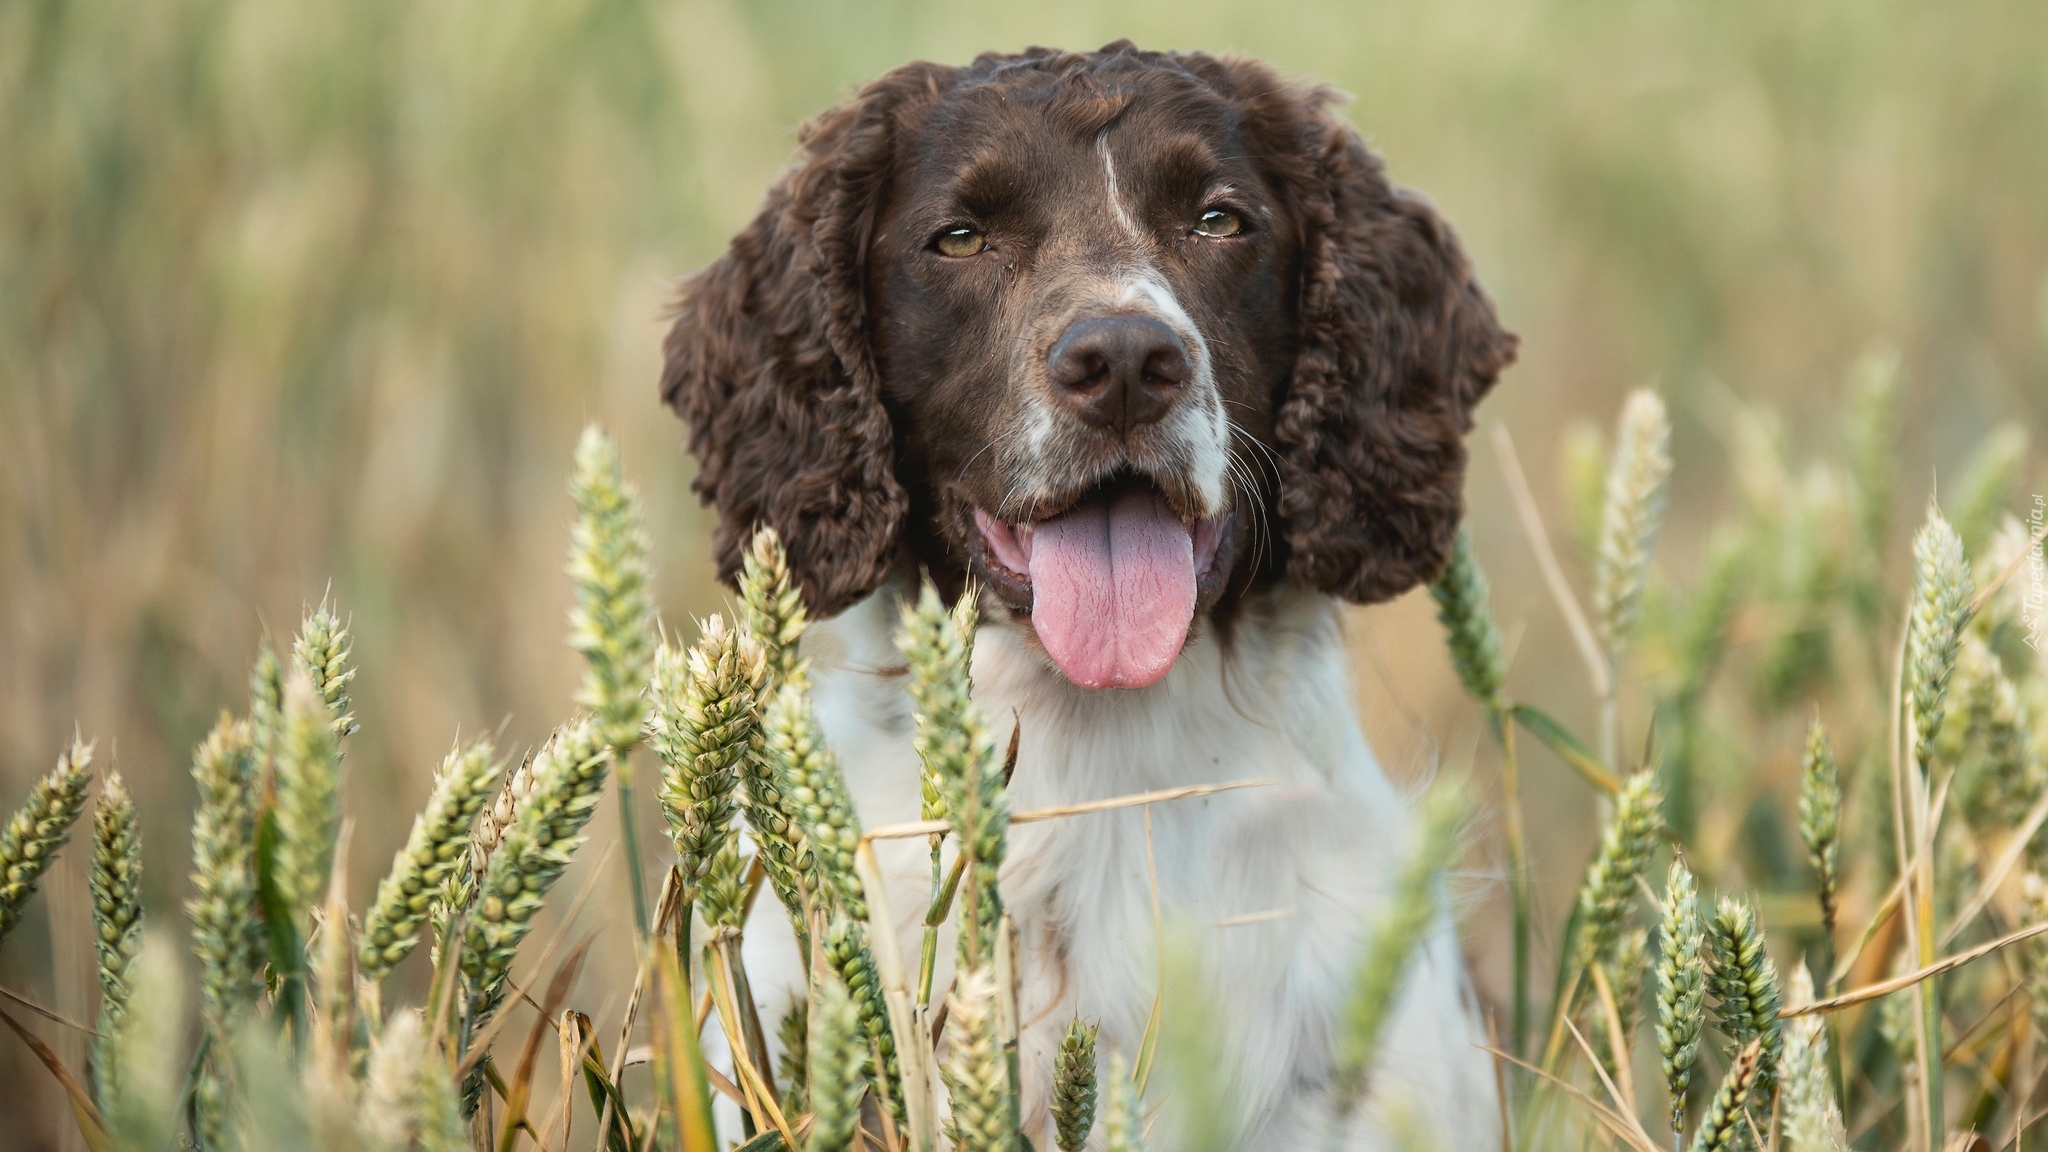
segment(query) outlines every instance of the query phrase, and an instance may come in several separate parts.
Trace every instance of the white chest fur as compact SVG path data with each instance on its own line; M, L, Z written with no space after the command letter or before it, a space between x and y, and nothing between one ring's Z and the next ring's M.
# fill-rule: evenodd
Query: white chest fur
M1007 622L984 624L974 658L975 695L1001 740L1021 724L1020 752L1009 795L1013 812L1187 785L1264 777L1274 785L1153 806L1149 852L1144 811L1128 809L1013 827L1001 892L1019 930L1024 1130L1046 1151L1053 1147L1045 1111L1052 1054L1074 1015L1099 1022L1103 1052L1136 1053L1157 989L1152 875L1164 923L1189 941L1204 970L1205 1020L1215 1030L1244 1148L1310 1147L1323 1132L1322 1083L1363 935L1383 906L1409 839L1411 804L1386 781L1353 716L1337 604L1320 594L1285 590L1253 597L1238 622L1228 654L1212 634L1198 636L1162 683L1139 691L1086 692L1073 686ZM1410 973L1373 1081L1374 1103L1348 1149L1388 1147L1382 1126L1397 1111L1452 1152L1499 1146L1492 1072L1471 1010L1452 924L1444 917ZM904 589L892 585L807 636L817 708L866 826L919 818L919 779L907 693L891 639ZM905 956L916 957L930 878L927 846L919 839L878 846ZM749 934L749 967L759 988L800 986L794 944L764 915ZM1154 1078L1153 1148L1174 1148L1175 1106L1162 1079ZM943 940L936 989L950 979L951 940Z

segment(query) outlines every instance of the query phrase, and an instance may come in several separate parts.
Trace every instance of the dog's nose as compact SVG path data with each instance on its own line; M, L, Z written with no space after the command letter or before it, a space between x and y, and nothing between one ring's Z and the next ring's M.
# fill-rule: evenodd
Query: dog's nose
M1051 348L1048 360L1049 375L1060 396L1089 424L1125 432L1159 420L1169 411L1191 371L1183 343L1167 325L1155 317L1125 314L1085 318L1070 325Z

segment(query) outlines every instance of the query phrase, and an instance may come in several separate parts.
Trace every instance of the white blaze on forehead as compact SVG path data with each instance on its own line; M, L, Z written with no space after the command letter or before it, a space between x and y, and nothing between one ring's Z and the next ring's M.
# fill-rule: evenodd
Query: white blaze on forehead
M1108 130L1106 126L1097 136L1097 150L1103 163L1108 201L1113 214L1120 224L1135 240L1142 241L1143 235L1123 203L1116 172L1107 137Z

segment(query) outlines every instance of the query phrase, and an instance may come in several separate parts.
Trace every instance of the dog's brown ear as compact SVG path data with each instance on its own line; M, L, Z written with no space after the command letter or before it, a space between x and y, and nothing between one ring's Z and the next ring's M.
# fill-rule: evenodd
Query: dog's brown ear
M908 499L894 472L893 432L882 403L870 348L863 286L866 249L894 157L894 111L906 94L930 90L925 78L904 68L809 124L802 135L802 161L772 187L760 212L717 261L686 283L665 346L662 396L688 424L688 442L700 465L693 488L719 511L713 549L721 579L734 580L747 543L760 525L774 526L785 543L813 615L835 614L878 587L889 574Z
M1278 509L1284 524L1290 576L1359 604L1387 600L1440 573L1459 522L1471 409L1515 356L1517 339L1503 329L1449 225L1422 199L1389 186L1380 161L1318 98L1310 115L1311 155L1298 196L1304 226L1299 349L1291 380L1275 414L1280 478Z

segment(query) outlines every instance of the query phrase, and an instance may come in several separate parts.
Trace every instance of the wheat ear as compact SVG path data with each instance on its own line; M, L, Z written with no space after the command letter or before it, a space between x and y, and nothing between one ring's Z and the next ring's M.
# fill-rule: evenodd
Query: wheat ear
M1371 930L1363 961L1354 977L1334 1055L1331 1094L1333 1111L1341 1128L1365 1096L1367 1076L1410 962L1435 920L1444 871L1456 851L1467 805L1462 790L1444 785L1429 797L1421 814L1419 834L1402 869L1389 904Z
M1809 725L1802 763L1801 788L1798 813L1800 833L1815 874L1824 934L1831 940L1836 929L1841 794L1835 754L1823 724L1816 713Z
M1468 694L1485 707L1497 710L1502 706L1501 691L1505 676L1502 639L1490 608L1490 587L1474 552L1469 530L1462 527L1456 536L1448 565L1429 590L1437 605L1439 619L1447 635L1447 644L1455 672Z
M1925 770L1933 763L1950 681L1957 662L1961 631L1967 622L1972 583L1959 536L1937 508L1930 506L1926 525L1916 534L1913 547L1915 577L1910 612L1907 653L1910 703L1916 762Z
M729 629L721 616L705 619L696 645L685 651L664 643L655 654L649 740L664 768L660 801L677 851L687 900L731 828L736 811L740 769L757 732L756 692L765 676L765 654L751 633Z
M340 820L337 736L329 710L306 674L296 671L287 682L283 726L275 757L276 878L279 892L303 939L307 933L310 915L328 881Z
M1594 613L1602 640L1611 659L1624 648L1638 618L1650 559L1661 524L1668 480L1671 473L1670 425L1663 401L1652 391L1641 388L1630 395L1621 413L1616 449L1609 467L1593 584Z
M293 647L294 659L320 698L337 740L353 734L358 727L351 709L349 686L357 674L350 663L352 648L348 628L324 600L306 615Z
M1662 1068L1671 1100L1671 1119L1674 1136L1682 1135L1690 1084L1705 1023L1704 1001L1707 978L1706 944L1694 878L1682 861L1673 861L1661 907L1656 1029Z
M1847 1144L1843 1121L1830 1086L1825 1018L1817 1013L1794 1018L1788 1025L1777 1078L1782 1086L1780 1108L1787 1152L1843 1152ZM1792 1006L1801 1006L1814 1000L1813 983L1804 965L1793 965L1789 981Z
M643 694L653 662L654 612L650 589L649 544L637 493L624 476L618 449L609 437L594 425L585 427L576 446L570 493L578 513L572 529L569 570L576 598L571 614L571 646L585 657L588 666L577 701L590 711L602 739L621 757L640 740L645 710Z
M841 918L831 923L822 945L826 963L844 983L854 1001L868 1046L868 1057L863 1064L879 1095L899 1122L904 1115L900 1075L894 1036L887 1015L880 978L867 938L865 923ZM873 1055L880 1054L879 1066Z
M964 972L949 999L948 1031L949 1058L942 1073L950 1096L952 1135L956 1152L1007 1152L1014 1147L1007 1072L995 1024L996 983L991 965Z
M842 1152L850 1147L860 1118L861 1102L867 1088L862 1074L866 1041L855 1002L840 980L828 978L819 982L810 1015L807 1072L808 1088L814 1116L807 1152Z
M1105 1095L1103 1123L1105 1135L1104 1152L1144 1152L1137 1088L1122 1055L1114 1054L1110 1058L1108 1083Z
M469 836L480 812L491 799L503 767L487 738L450 750L439 769L427 805L414 821L405 844L395 855L389 874L380 882L373 902L363 920L357 963L360 977L371 984L381 983L393 968L412 951L433 904L448 881L468 866Z
M1744 1131L1749 1100L1759 1081L1763 1064L1759 1042L1751 1041L1735 1058L1700 1127L1691 1146L1694 1152L1734 1152L1744 1146Z
M1055 1062L1050 1110L1056 1129L1056 1145L1060 1152L1082 1152L1095 1122L1098 1092L1096 1049L1099 1029L1076 1018L1072 1022L1062 1042Z
M134 803L119 772L109 772L94 809L94 845L90 881L101 999L91 1064L95 1078L96 1097L104 1108L109 1096L107 1046L125 1024L131 992L131 967L141 944L141 840Z
M1767 1091L1773 1081L1783 1043L1782 1022L1778 1015L1782 1000L1776 969L1765 950L1764 939L1749 905L1733 897L1724 897L1706 930L1712 955L1710 983L1717 1002L1717 1025L1739 1046L1755 1043L1760 1049L1761 1061L1755 1076Z
M1601 843L1584 879L1577 901L1579 919L1576 961L1582 966L1610 961L1644 870L1663 827L1660 796L1652 772L1646 770L1628 778L1616 799L1614 814L1603 833Z
M793 808L821 879L830 890L836 910L852 920L865 921L868 913L863 886L854 868L854 855L862 831L837 760L814 713L805 687L799 682L785 683L767 708L763 720L765 743L787 803Z
M739 585L748 631L757 637L763 649L774 685L802 679L805 665L799 654L799 642L809 623L801 592L790 571L785 548L773 527L763 526L755 533L743 558Z
M34 782L29 796L0 831L0 941L20 923L27 900L69 836L71 827L85 807L93 745L74 740L50 772Z

